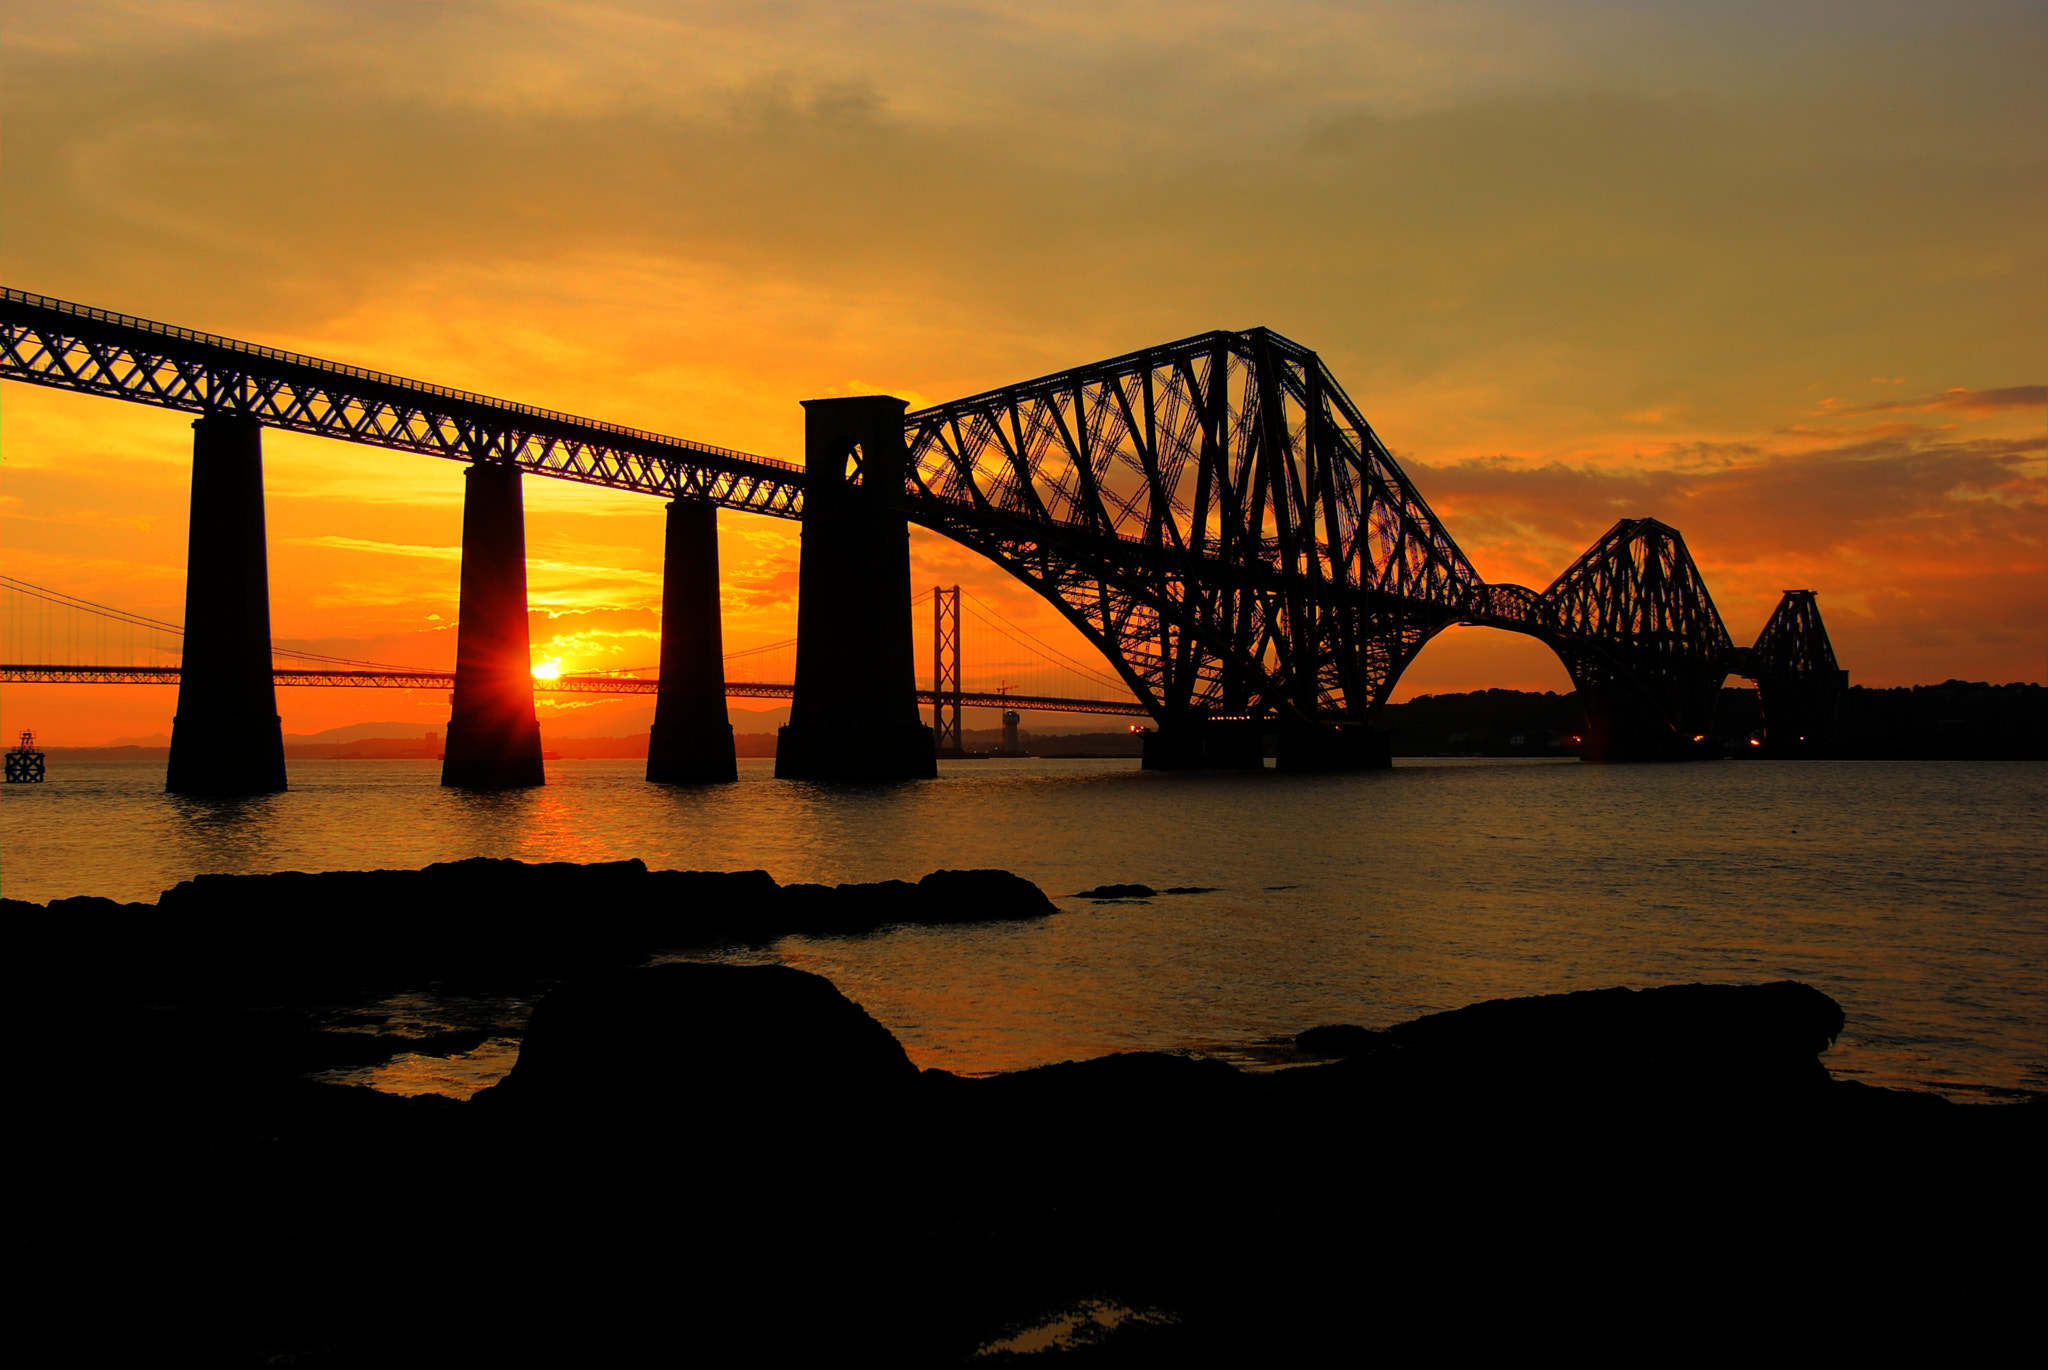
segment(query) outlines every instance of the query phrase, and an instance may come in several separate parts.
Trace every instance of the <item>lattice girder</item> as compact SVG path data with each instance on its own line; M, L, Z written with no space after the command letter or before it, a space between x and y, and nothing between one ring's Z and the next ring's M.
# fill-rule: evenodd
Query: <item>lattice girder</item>
M1752 678L1782 680L1818 679L1833 685L1841 672L1818 607L1816 593L1811 590L1787 590L1753 646Z
M1297 724L1371 720L1423 643L1450 623L1484 624L1532 634L1554 646L1582 687L1627 702L1682 739L1706 730L1720 681L1731 670L1800 687L1819 706L1844 686L1811 592L1790 592L1754 648L1735 649L1680 536L1655 520L1623 520L1543 593L1484 582L1316 354L1266 329L1204 334L906 415L905 514L1002 564L1063 610L1161 723L1252 714ZM0 377L198 413L241 411L275 427L459 460L505 462L542 475L791 518L803 513L801 467L8 290L0 291Z
M688 495L730 508L789 517L801 516L803 472L787 463L451 389L7 289L0 292L0 377L200 414L229 411L252 415L267 426L457 460L509 462L531 473L672 498Z
M1715 704L1734 648L1710 594L1678 531L1653 519L1623 519L1592 546L1544 592L1540 615L1546 632L1581 690L1601 695L1609 706L1631 712L1646 708L1681 743L1710 734Z
M1482 587L1476 572L1315 354L1263 329L1207 334L906 415L910 517L982 552L1055 600L1163 723L1206 715L1262 714L1299 722L1362 721L1377 711L1412 652ZM1408 627L1390 652L1380 620L1391 612Z

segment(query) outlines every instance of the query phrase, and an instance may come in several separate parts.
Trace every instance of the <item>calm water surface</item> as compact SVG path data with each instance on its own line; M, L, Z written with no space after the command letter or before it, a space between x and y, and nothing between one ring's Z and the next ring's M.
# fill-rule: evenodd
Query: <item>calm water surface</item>
M64 763L45 786L0 790L0 886L8 897L38 901L80 893L143 901L193 873L405 867L477 855L585 862L639 856L653 868L766 869L782 882L914 879L937 867L1008 867L1055 895L1062 913L1034 923L963 929L905 929L852 938L793 937L731 959L777 959L826 975L895 1032L919 1064L977 1073L1128 1049L1187 1049L1255 1063L1274 1040L1321 1022L1381 1025L1487 998L1617 985L1804 979L1842 1002L1850 1025L1826 1059L1836 1074L1974 1099L2048 1088L2048 768L2038 763L1732 763L1642 767L1434 760L1346 777L1143 774L1132 760L949 762L939 780L860 790L772 780L770 761L743 761L738 786L680 790L645 784L640 761L553 761L545 789L488 796L442 790L436 762L293 762L290 793L227 803L162 795L162 763ZM470 1091L509 1065L510 1043L449 1062L406 1059L362 1077L384 1088ZM1214 888L1213 892L1107 904L1066 896L1111 881ZM427 994L384 1006L425 1028L476 1014Z

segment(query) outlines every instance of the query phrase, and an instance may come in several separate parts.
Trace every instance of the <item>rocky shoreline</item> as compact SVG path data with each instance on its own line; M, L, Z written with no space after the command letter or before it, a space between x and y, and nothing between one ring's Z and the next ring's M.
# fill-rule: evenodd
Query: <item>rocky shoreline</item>
M787 967L643 962L658 950L909 923L1045 916L1055 908L1036 887L1004 872L938 872L914 884L779 886L765 875L465 861L422 871L200 878L145 906L84 899L4 906L24 957L19 1000L35 1033L24 1097L37 1103L29 1231L56 1299L96 1310L83 1333L103 1360L315 1365L1000 1363L1050 1345L1054 1364L1285 1364L1536 1348L1662 1356L1788 1338L1836 1348L1882 1329L1886 1345L1969 1311L1964 1339L2026 1321L2028 1274L1999 1241L2040 1218L2042 1105L1974 1106L1832 1080L1819 1059L1843 1023L1840 1006L1804 984L1687 985L1494 1001L1381 1029L1304 1024L1297 1067L1257 1073L1169 1053L1129 1053L974 1080L915 1068L892 1035L823 979ZM532 986L539 999L510 1076L471 1100L394 1097L304 1078L396 1050L464 1050L475 1042L320 1029L310 1005L427 982Z

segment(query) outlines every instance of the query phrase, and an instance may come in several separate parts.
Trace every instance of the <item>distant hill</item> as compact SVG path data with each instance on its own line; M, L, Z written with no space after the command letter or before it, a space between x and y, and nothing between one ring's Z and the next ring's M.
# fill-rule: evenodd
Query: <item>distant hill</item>
M1532 692L1492 689L1460 694L1422 695L1384 708L1376 724L1382 731L1391 731L1393 755L1420 756L1449 754L1575 756L1587 723L1576 693Z
M2048 686L2026 683L1999 685L1951 680L1938 685L1875 689L1852 686L1843 700L1840 733L1834 755L1878 759L2048 759Z
M353 724L308 734L286 732L283 737L286 747L359 742L366 739L405 738L416 741L429 731L438 735L446 729L444 719L436 722L398 721L381 721Z

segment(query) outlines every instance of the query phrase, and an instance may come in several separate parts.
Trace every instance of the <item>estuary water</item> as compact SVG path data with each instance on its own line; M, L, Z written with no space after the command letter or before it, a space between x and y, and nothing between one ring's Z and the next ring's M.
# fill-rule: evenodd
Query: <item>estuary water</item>
M1037 882L1062 910L1034 923L893 929L858 937L793 937L715 959L778 960L825 975L891 1029L919 1065L976 1074L1137 1048L1190 1051L1258 1065L1300 1028L1339 1021L1375 1027L1489 998L1624 985L1802 979L1841 1002L1849 1026L1825 1059L1836 1075L1978 1101L2048 1091L2048 768L2037 762L1734 762L1600 768L1569 761L1404 760L1388 771L1338 776L1142 773L1131 760L1011 760L945 762L939 780L865 789L774 781L771 762L742 760L738 785L679 789L645 784L640 761L551 761L546 788L493 795L442 790L434 761L294 761L289 793L231 802L164 796L162 763L60 763L47 784L0 790L0 890L36 903L80 893L143 901L194 873L410 867L473 856L588 862L639 856L652 868L765 869L783 883L912 879L943 867L1003 867ZM505 1039L453 1061L403 1057L360 1078L383 1089L467 1094L507 1069L516 1045ZM478 1019L478 1010L427 993L382 1008L422 1031ZM1074 896L1108 882L1200 890L1113 903ZM496 1004L484 1018L516 1025L526 1005Z

